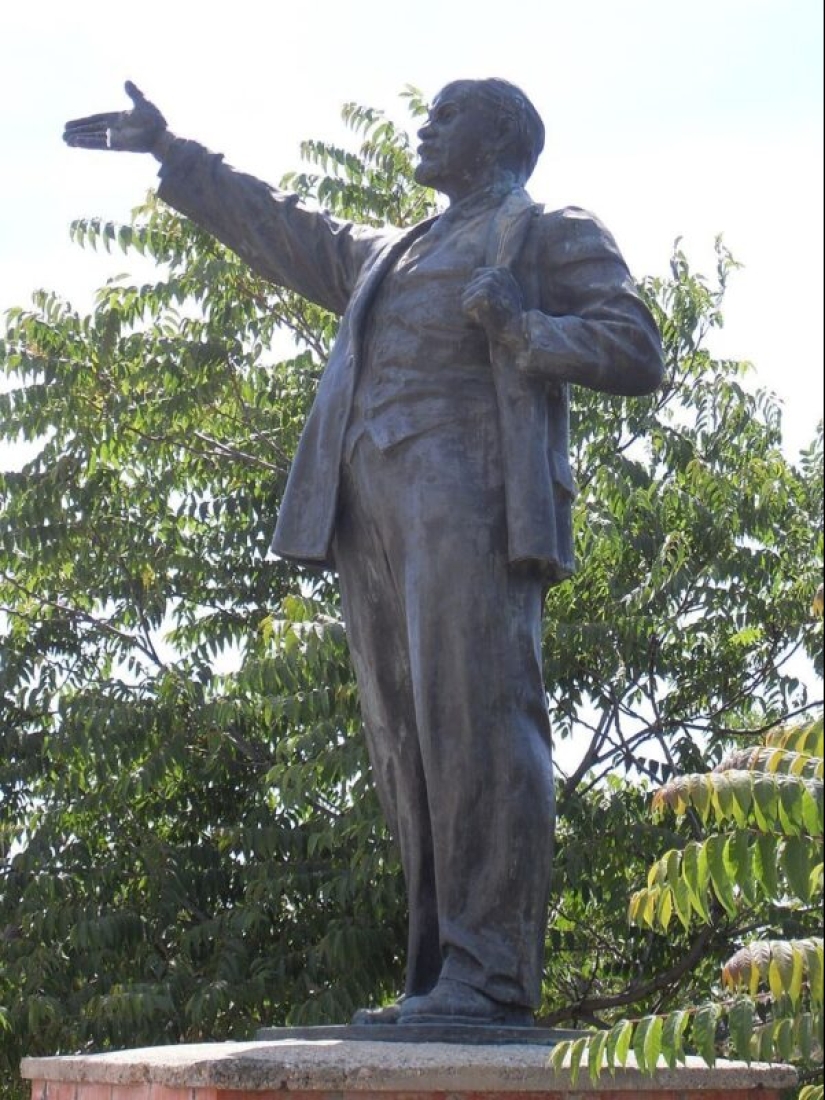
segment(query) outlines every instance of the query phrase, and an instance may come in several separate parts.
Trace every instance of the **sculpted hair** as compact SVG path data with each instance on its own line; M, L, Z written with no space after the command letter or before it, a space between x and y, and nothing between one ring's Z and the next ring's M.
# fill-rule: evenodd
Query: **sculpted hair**
M532 173L545 144L545 128L540 116L528 97L516 86L498 77L470 82L492 103L498 114L510 122L513 134L512 152L514 160L512 167L520 171L526 181Z

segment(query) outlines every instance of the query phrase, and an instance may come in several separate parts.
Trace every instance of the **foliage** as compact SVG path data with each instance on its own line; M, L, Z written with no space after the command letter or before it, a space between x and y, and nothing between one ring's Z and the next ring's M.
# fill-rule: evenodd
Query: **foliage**
M710 773L682 776L659 789L652 800L654 814L674 812L683 820L692 813L709 829L705 838L668 851L651 866L646 887L633 893L629 908L629 922L667 934L674 915L687 928L696 920L709 925L720 911L733 922L743 913L754 915L766 904L791 913L805 931L820 930L823 898L823 718L772 730L758 746L733 754ZM662 1059L671 1068L684 1060L690 1047L712 1065L718 1056L731 1054L746 1061L798 1061L808 1080L821 1080L823 1065L823 939L810 933L803 938L749 940L722 967L720 985L709 1000L667 1013L622 1020L609 1028L558 1044L550 1060L558 1067L568 1061L574 1076L585 1063L593 1078L626 1062L631 1050L640 1068L651 1073ZM814 1086L805 1087L799 1095L810 1100L818 1094Z
M80 220L71 231L79 244L150 259L154 275L142 286L123 276L103 287L88 315L45 291L7 314L0 359L8 384L0 395L1 438L35 442L36 456L0 477L0 1076L14 1076L20 1055L249 1035L258 1024L344 1021L355 1006L391 997L402 983L405 912L399 870L372 792L333 577L296 570L268 557L267 548L289 462L334 333L335 318L264 281L193 225L150 198L127 226ZM714 359L707 348L734 262L720 243L717 286L694 274L678 249L669 275L643 284L665 337L669 377L655 400L620 400L583 391L574 395L574 457L580 488L575 518L581 573L548 595L543 657L557 738L583 741L581 767L559 777L560 820L543 1019L606 1023L627 1004L652 1017L708 987L712 954L731 954L748 922L758 921L772 939L808 939L797 911L772 909L754 868L755 912L729 917L712 894L701 895L711 921L696 930L696 912L661 937L648 925L625 927L627 897L656 851L702 842L714 819L690 807L680 827L669 814L651 822L643 783L713 768L742 733L812 704L787 662L801 651L821 662L815 628L798 610L810 597L821 552L822 435L794 466L782 458L779 410L771 396L746 390L743 364ZM284 183L342 216L375 223L416 221L433 201L411 178L409 139L379 111L350 105L344 113L359 142L355 153L313 141L303 147L309 168ZM783 855L802 833L777 840L783 882L799 858ZM809 785L822 777L788 763L785 774ZM812 812L802 795L787 815Z

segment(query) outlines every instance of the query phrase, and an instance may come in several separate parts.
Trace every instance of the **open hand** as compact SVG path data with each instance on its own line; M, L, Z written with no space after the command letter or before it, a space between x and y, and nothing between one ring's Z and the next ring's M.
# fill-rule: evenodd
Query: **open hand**
M149 101L132 81L127 81L124 88L135 106L129 111L107 112L72 120L66 123L63 138L68 145L81 148L141 152L155 152L162 137L168 132L165 118L155 105Z

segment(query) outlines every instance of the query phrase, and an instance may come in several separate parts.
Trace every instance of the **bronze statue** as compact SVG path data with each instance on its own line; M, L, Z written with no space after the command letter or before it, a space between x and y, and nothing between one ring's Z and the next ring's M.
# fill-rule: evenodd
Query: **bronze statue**
M199 144L172 136L157 108L127 82L135 108L68 122L64 136L70 146L151 152L161 161L159 195L231 248L258 273L342 315L339 334L297 449L271 545L281 557L337 570L374 777L386 819L400 849L410 905L406 993L393 1007L356 1013L356 1022L403 1026L444 1022L529 1026L540 999L554 818L550 725L542 678L540 638L544 591L574 572L571 505L575 490L568 460L568 390L571 383L614 394L643 395L657 389L663 370L660 337L611 236L594 217L575 207L547 213L523 191L545 141L543 124L526 95L504 80L452 82L438 94L420 131L416 180L447 195L447 211L408 230L356 226L309 209L293 197L234 170Z

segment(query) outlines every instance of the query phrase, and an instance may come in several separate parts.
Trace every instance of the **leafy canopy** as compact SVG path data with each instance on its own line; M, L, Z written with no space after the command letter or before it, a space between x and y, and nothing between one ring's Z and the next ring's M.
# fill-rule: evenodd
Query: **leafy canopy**
M739 948L721 967L721 984L705 1002L621 1022L556 1046L551 1059L553 1066L569 1064L574 1080L584 1063L595 1080L606 1067L611 1073L633 1053L638 1066L651 1074L662 1060L671 1068L685 1060L688 1042L712 1066L719 1054L730 1054L746 1061L799 1061L805 1081L821 1081L823 1066L823 941L820 930L823 899L823 716L811 722L776 728L756 747L735 753L711 772L682 776L659 789L653 799L654 814L674 812L683 820L692 813L707 827L707 836L670 850L651 866L646 886L632 894L628 914L630 923L666 934L675 915L687 930L695 920L707 926L723 916L734 923L745 913L752 917L772 907L799 920L805 938L756 938ZM822 1084L802 1086L801 1100L822 1097Z

